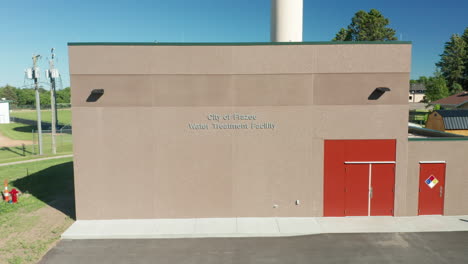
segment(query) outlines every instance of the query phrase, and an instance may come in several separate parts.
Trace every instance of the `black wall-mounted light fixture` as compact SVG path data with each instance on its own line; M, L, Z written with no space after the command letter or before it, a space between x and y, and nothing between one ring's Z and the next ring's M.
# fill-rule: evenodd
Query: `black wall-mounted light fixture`
M380 98L385 92L387 92L391 91L391 89L387 87L378 87L369 95L368 100L376 100Z
M104 93L104 89L93 89L87 99L86 102L96 102Z

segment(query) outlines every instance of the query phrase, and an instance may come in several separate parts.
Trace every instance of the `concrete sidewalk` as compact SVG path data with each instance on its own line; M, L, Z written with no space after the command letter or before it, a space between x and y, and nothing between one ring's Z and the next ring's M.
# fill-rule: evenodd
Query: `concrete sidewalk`
M132 220L78 220L62 235L62 239L105 239L180 238L229 237L260 237L293 236L330 233L390 233L413 232L435 232L468 231L468 216L428 216L406 217L344 217L290 218L211 218L189 219L154 219Z
M56 156L41 158L30 159L21 161L12 162L4 163L0 164L0 167L4 166L8 166L12 165L28 163L34 162L47 160L58 159L64 158L73 157L73 154L68 154L66 155Z

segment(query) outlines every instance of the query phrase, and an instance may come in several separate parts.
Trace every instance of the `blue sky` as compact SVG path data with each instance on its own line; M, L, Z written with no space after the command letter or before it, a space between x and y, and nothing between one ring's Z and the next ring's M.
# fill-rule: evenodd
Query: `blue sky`
M72 42L262 42L269 41L270 0L112 0L85 0L9 1L3 0L0 6L2 17L0 26L0 85L24 86L24 69L31 66L32 53L44 55L39 65L43 69L47 68L47 58L52 47L56 48L57 66L60 69L65 87L69 85L67 43ZM379 9L391 22L391 27L396 29L398 37L413 42L412 70L411 77L416 78L422 75L431 75L435 69L435 64L443 50L443 45L453 33L461 34L468 25L468 1L464 0L395 0L391 1L367 0L340 1L336 0L304 0L304 41L330 41L339 29L348 25L353 15L359 10Z

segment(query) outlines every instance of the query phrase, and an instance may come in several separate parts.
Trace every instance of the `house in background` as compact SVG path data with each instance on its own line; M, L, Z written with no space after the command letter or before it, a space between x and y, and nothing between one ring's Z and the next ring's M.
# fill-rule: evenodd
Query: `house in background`
M433 105L439 105L444 109L468 109L468 93L467 91L463 91L463 92L455 94L451 96L434 101L429 104Z
M417 103L422 102L425 96L426 88L424 84L420 83L415 83L410 85L409 96L409 102L412 103Z
M10 123L10 110L9 105L10 101L6 100L5 98L1 98L0 101L0 124L5 124Z
M429 114L426 124L426 128L460 135L468 136L468 109L464 110L437 110Z

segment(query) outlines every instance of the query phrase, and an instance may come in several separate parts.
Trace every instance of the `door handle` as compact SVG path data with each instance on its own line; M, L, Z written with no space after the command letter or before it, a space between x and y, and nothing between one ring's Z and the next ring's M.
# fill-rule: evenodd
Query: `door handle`
M369 195L372 200L373 194L373 188L371 187L369 191Z
M440 186L440 197L443 197L443 188L444 187Z

